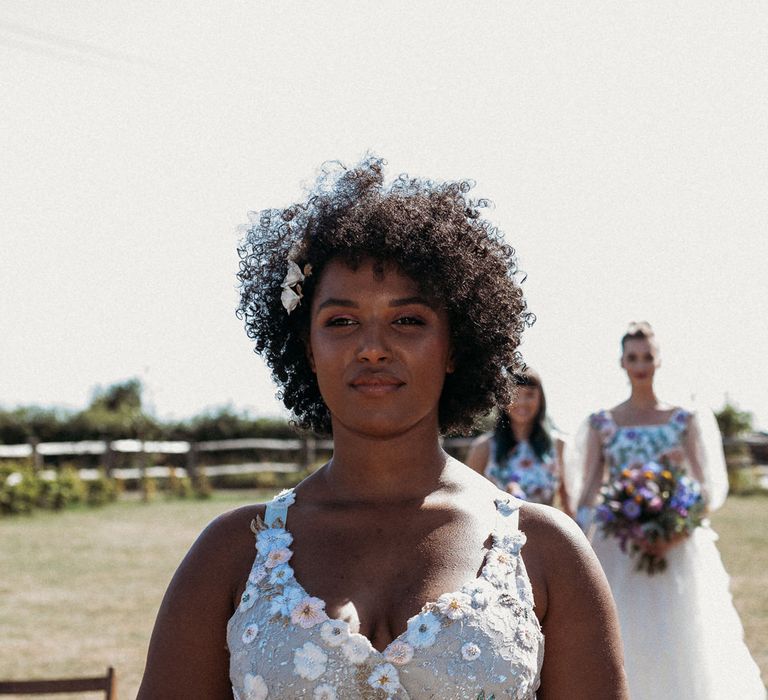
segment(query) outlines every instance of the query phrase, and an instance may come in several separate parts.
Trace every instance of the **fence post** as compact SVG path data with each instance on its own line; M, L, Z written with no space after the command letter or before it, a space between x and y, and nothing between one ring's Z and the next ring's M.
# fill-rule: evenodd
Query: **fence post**
M35 472L39 472L42 468L43 464L43 459L38 449L40 441L37 437L31 436L28 441L32 449L32 460L33 468Z
M146 503L150 501L154 495L154 490L150 484L149 478L147 473L149 464L149 456L146 451L144 440L140 439L139 441L140 445L139 459L141 476L140 480L142 496L142 501Z
M104 459L104 469L107 477L111 478L114 467L115 457L115 453L111 445L111 439L107 436L101 436L105 444Z
M307 470L313 466L316 460L316 441L314 436L302 436L302 446L300 458L301 459L300 466L305 470Z
M198 459L199 455L198 444L196 441L191 441L189 449L186 459L186 466L187 474L193 484L197 484L197 479Z

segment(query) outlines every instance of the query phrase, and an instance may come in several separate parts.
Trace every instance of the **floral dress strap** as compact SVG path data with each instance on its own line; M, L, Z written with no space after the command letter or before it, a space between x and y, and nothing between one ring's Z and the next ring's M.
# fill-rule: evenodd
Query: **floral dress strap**
M495 499L496 511L496 518L495 533L502 534L512 534L519 531L519 510L521 503L520 499L513 497L508 494L502 493L502 495Z
M675 431L678 435L682 435L686 431L689 426L690 420L692 416L692 413L681 407L675 408L670 417L668 423Z
M268 528L284 528L287 520L287 508L295 502L295 496L292 489L288 489L283 491L266 504L265 523Z

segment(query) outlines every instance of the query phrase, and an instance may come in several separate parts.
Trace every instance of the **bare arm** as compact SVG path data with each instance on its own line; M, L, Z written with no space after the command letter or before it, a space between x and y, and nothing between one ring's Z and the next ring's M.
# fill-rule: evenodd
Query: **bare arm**
M489 435L485 435L476 439L471 446L467 457L466 464L474 470L483 475L484 475L490 456L490 445L491 439Z
M695 415L692 415L687 429L684 434L683 449L690 466L691 476L699 482L704 487L706 486L702 463L701 449L702 441L698 424Z
M219 700L231 700L232 692L229 680L229 656L226 646L226 625L235 608L239 584L247 578L249 564L245 555L253 557L253 536L248 529L248 519L235 511L214 520L198 538L178 568L167 590L158 613L151 639L144 675L137 700Z
M539 545L535 559L546 580L546 609L542 623L545 639L545 655L537 698L543 700L628 700L629 696L623 665L623 654L615 605L606 578L589 543L573 521L559 513L547 513L536 526L526 525L529 543Z
M561 507L566 514L572 518L575 516L570 503L570 497L567 489L564 466L564 450L565 444L563 440L558 438L555 442L555 455L556 469L559 480L558 494Z
M587 443L584 468L584 483L579 503L579 508L586 506L591 508L595 505L599 491L604 479L604 464L601 441L599 432L593 428L590 428Z

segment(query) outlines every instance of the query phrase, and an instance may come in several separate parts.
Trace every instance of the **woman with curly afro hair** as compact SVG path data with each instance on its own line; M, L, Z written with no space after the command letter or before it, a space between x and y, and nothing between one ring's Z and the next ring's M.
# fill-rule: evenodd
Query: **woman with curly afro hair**
M585 538L569 518L551 508L517 500L441 450L440 434L465 432L494 406L508 406L513 388L509 377L523 368L517 351L522 332L530 319L518 280L515 255L498 230L479 215L488 202L469 198L470 182L438 182L401 176L385 186L382 160L371 157L350 170L337 163L325 170L304 203L250 214L240 251L241 298L238 312L300 427L333 436L333 458L294 488L266 503L240 508L216 518L197 540L175 574L159 610L139 698L393 698L627 698L615 612L605 578Z

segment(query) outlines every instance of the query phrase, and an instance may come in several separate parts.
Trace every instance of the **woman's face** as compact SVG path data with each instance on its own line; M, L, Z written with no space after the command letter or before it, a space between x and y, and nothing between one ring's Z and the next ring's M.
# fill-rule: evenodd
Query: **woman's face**
M340 427L355 433L379 437L397 436L426 421L437 427L439 402L446 373L453 371L448 320L444 309L435 307L420 294L416 283L393 266L385 266L383 275L375 276L372 262L367 261L355 271L336 259L327 265L317 286L312 301L308 355L318 381L320 391L332 417L335 435Z
M623 353L621 359L621 365L626 371L632 385L652 384L655 372L660 365L660 357L656 345L645 338L630 338L625 341Z
M541 391L539 386L517 386L517 395L514 402L508 406L507 412L511 422L523 425L529 425L533 422L541 407Z

